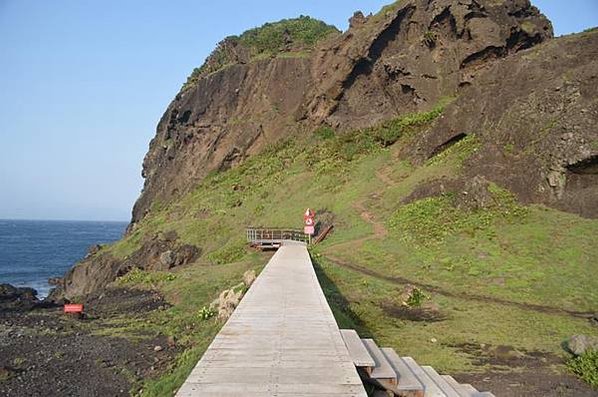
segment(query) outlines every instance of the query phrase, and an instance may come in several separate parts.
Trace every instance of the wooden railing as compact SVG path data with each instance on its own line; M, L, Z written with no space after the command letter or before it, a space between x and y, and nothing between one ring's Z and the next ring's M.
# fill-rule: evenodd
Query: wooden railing
M295 229L275 228L266 228L248 227L246 230L246 237L248 242L253 245L268 245L275 246L279 245L284 241L297 241L307 243L309 242L309 235L304 234L302 230Z

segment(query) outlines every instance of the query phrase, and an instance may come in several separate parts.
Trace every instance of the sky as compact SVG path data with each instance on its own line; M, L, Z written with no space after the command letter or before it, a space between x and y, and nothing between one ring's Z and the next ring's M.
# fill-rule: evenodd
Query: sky
M221 39L267 22L300 15L309 15L335 25L343 30L347 28L347 21L354 11L376 12L390 0L307 0L288 2L269 0L235 1L147 0L0 0L0 219L129 220L131 209L142 188L141 164L160 117L193 68L199 66ZM552 20L557 35L577 32L598 25L598 0L535 0L535 4Z

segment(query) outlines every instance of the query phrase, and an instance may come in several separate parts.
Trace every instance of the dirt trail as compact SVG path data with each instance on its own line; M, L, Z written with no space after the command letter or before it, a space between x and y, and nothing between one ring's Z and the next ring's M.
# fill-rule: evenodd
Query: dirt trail
M376 272L372 270L355 264L349 263L327 253L325 253L325 257L337 265L360 273L369 276L396 284L411 284L431 292L450 297L481 302L501 305L515 307L520 309L549 314L564 315L579 318L589 319L593 318L595 314L591 312L584 312L574 311L548 306L533 304L511 301L499 298L475 294L453 292L435 285L418 282L404 277L384 275Z
M377 238L381 238L385 237L388 233L383 223L376 220L374 215L364 206L363 200L353 204L353 206L359 213L361 218L366 222L373 226L374 235L362 239L362 242L371 239Z
M384 173L379 169L375 171L375 173L376 177L387 185L387 187L393 186L397 183L387 175Z

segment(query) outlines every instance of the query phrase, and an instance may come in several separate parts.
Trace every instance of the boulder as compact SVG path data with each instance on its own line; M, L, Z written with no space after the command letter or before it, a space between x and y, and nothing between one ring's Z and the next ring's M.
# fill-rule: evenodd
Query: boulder
M171 250L167 250L161 254L159 259L162 266L167 267L165 268L170 268L174 265L176 258L176 257L175 253Z
M21 288L13 286L9 284L0 284L0 310L29 310L36 306L39 302L37 295L37 291L31 288Z
M244 285L247 287L249 287L252 285L256 278L256 274L254 270L249 270L244 273L243 278Z
M572 353L576 355L581 355L589 350L598 350L598 336L589 336L581 334L572 336L567 343L568 350Z
M467 210L476 210L488 208L494 201L492 194L489 190L489 181L482 176L477 175L472 178L465 181L465 185L461 192L461 194L456 197L456 203L457 207Z
M227 320L231 316L235 309L238 305L243 295L243 290L241 289L235 292L235 288L231 288L233 289L226 290L221 293L219 298L218 313L217 319L222 320Z

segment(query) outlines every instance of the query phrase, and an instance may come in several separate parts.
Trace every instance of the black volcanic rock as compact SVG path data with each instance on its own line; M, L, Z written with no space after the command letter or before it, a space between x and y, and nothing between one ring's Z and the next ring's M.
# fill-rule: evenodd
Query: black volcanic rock
M13 286L9 284L0 284L0 310L29 310L36 306L40 302L37 296L37 290L30 288L21 288Z

